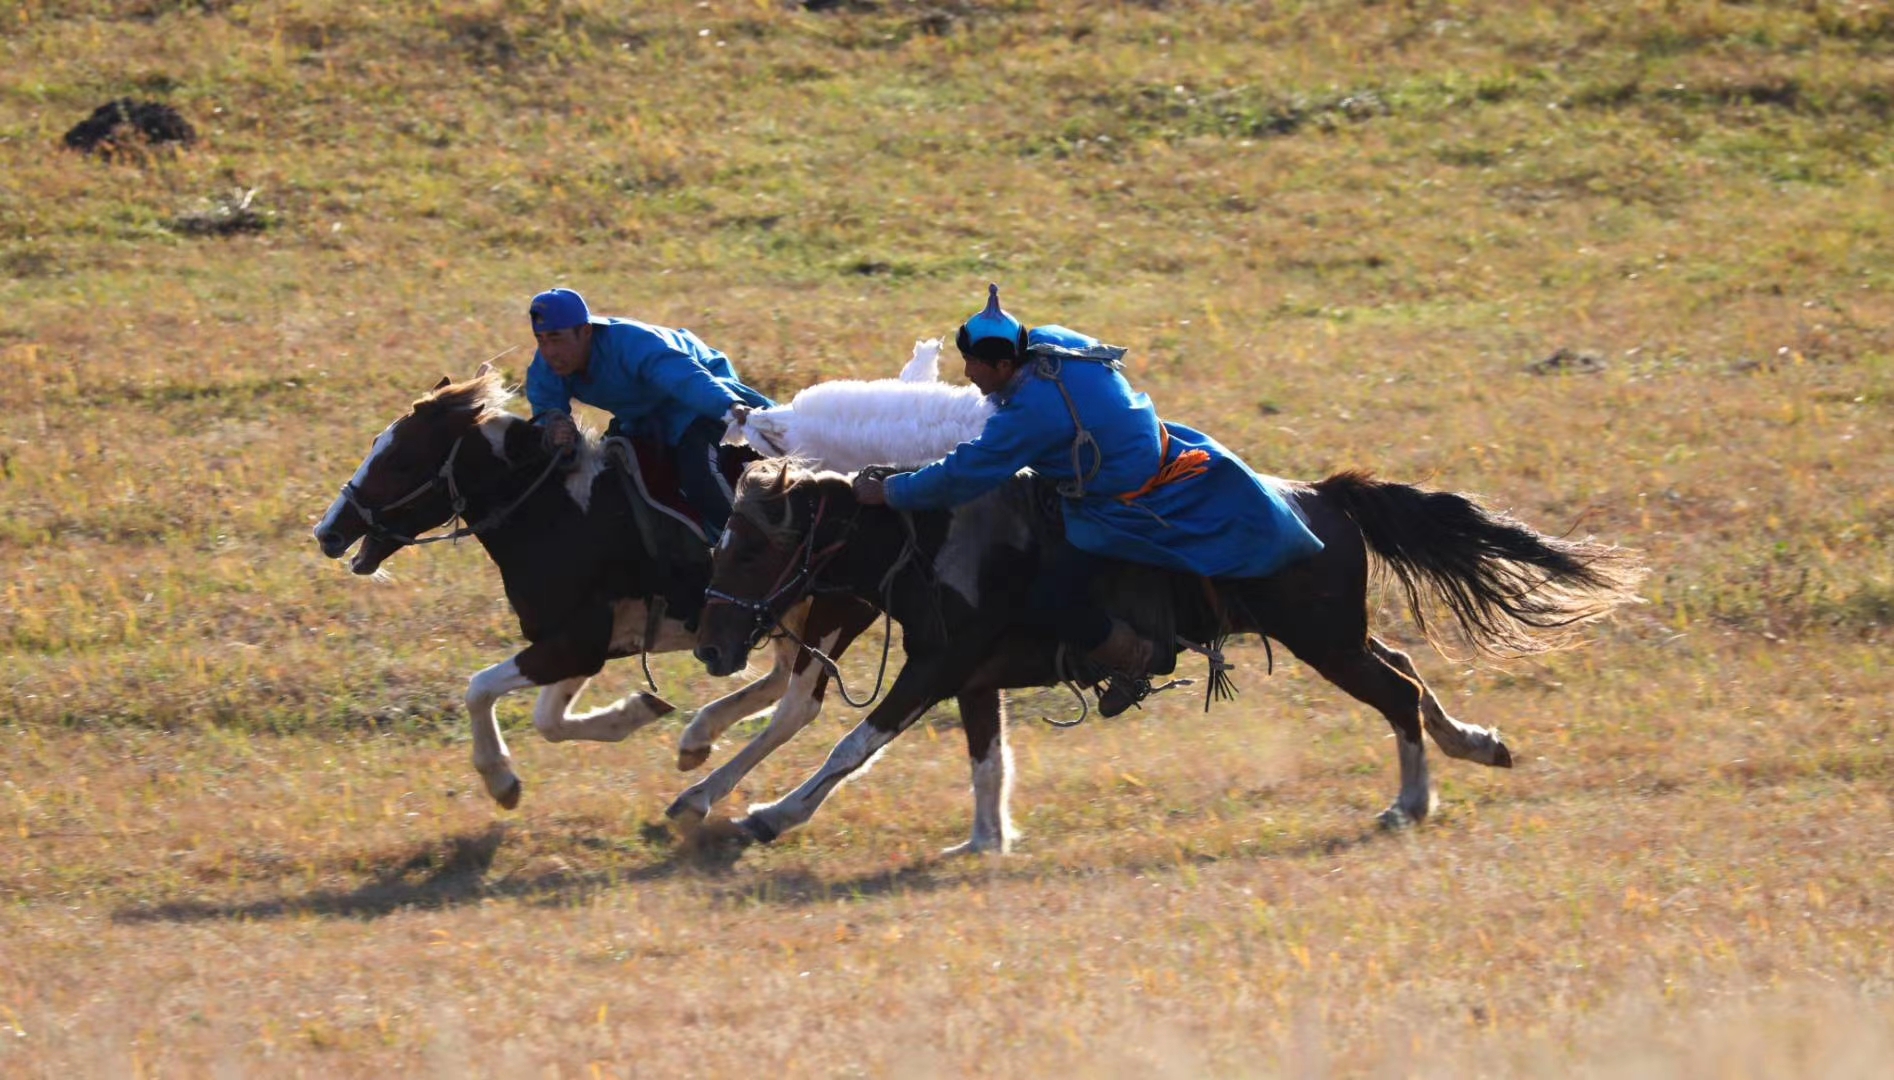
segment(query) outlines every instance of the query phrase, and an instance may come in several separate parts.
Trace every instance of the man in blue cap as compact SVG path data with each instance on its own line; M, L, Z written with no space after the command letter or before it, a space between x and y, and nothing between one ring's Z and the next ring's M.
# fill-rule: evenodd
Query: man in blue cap
M573 399L607 411L613 418L606 434L648 434L674 450L682 493L703 520L707 534L720 534L731 511L731 493L717 467L718 447L729 419L772 404L767 397L740 382L728 358L689 332L620 318L593 317L579 292L556 287L535 296L528 308L538 349L526 375L525 393L549 446L562 449L577 441L577 428L569 413Z
M1003 483L1025 467L1059 484L1068 543L1034 583L1023 617L1115 675L1098 702L1102 715L1117 715L1149 693L1149 668L1156 645L1091 600L1090 583L1115 558L1208 577L1262 577L1323 548L1280 493L1215 440L1181 424L1160 421L1147 395L1132 390L1122 373L1123 350L1060 326L1027 327L1000 307L997 285L990 285L987 306L964 323L955 338L969 379L997 406L980 434L931 466L882 478L871 471L856 478L854 491L861 502L911 510L958 506Z

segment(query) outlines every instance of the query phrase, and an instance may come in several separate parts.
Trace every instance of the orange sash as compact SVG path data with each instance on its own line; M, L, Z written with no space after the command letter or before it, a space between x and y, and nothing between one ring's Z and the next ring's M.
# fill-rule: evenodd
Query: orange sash
M1191 449L1181 454L1174 460L1167 462L1170 439L1168 427L1160 423L1160 469L1138 489L1116 496L1120 501L1128 504L1147 494L1169 484L1200 475L1208 471L1211 454L1203 449Z

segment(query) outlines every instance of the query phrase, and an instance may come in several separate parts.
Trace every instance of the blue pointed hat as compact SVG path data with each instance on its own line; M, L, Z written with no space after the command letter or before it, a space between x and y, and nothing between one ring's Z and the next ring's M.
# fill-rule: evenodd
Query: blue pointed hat
M985 307L963 323L956 337L956 344L962 355L977 355L987 360L995 356L1014 358L1020 356L1027 330L1022 322L1003 310L1000 304L998 284L989 284L989 294Z

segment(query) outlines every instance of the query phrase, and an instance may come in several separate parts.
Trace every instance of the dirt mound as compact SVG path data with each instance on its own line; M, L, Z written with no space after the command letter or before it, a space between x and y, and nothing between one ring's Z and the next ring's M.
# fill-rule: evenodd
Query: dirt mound
M131 149L133 144L156 146L174 144L187 146L195 141L196 134L192 126L170 105L123 98L99 106L90 116L73 127L63 136L66 147L86 153L109 154Z

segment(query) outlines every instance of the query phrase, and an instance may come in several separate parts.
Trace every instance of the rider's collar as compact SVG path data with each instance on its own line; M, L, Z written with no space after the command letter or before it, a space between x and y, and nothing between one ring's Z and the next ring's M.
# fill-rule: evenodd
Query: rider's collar
M1029 360L1021 363L1013 375L1003 387L989 395L989 399L998 404L1003 404L1010 400L1033 374L1034 366Z

